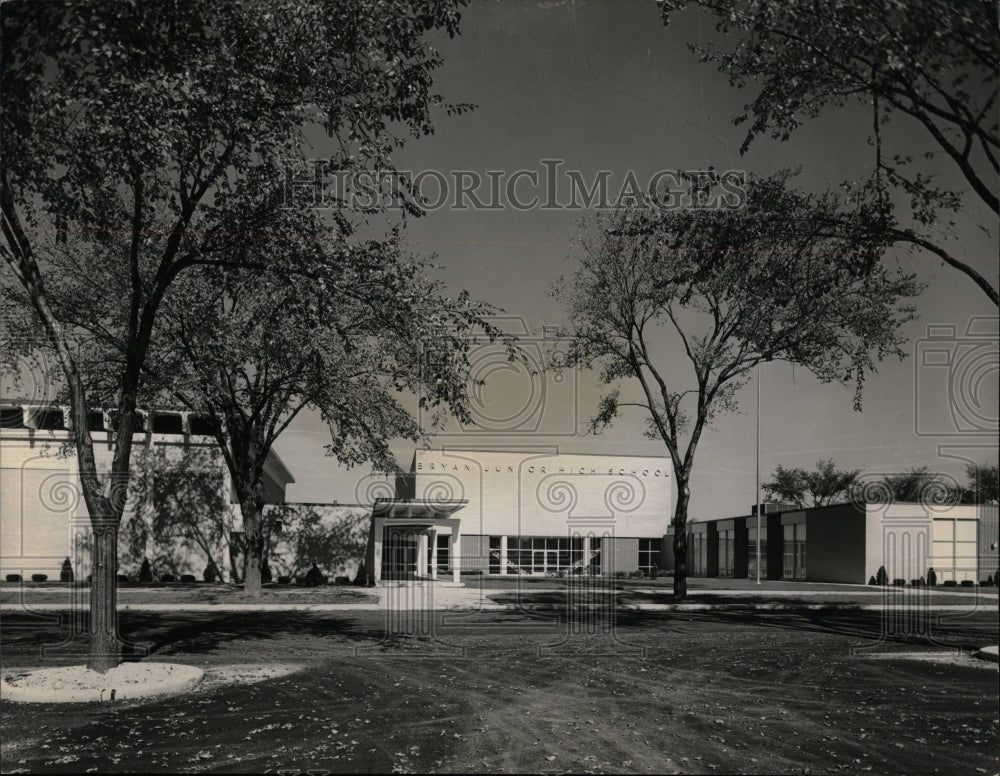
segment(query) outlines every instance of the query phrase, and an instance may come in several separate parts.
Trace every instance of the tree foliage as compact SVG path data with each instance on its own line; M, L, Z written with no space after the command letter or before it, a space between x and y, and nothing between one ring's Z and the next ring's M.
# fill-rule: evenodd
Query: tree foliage
M616 386L605 394L590 427L596 431L611 423L621 407L639 407L648 417L648 437L664 442L672 459L678 494L674 513L675 593L682 598L686 591L686 522L695 453L703 431L717 415L737 408L737 393L757 363L782 359L808 367L821 381L856 382L856 403L866 374L887 356L904 357L899 326L914 314L901 300L920 290L912 277L888 271L885 267L859 268L881 245L870 243L863 228L831 233L827 226L839 211L835 197L803 195L788 189L786 173L773 178L749 181L745 207L732 210L686 210L628 207L595 216L582 226L578 268L554 290L571 320L570 363L600 368L602 382ZM617 383L624 378L637 382L639 398L623 397Z
M973 280L996 305L1000 302L995 286L946 247L942 227L967 204L967 194L983 203L995 215L999 213L997 180L1000 173L997 78L1000 71L1000 32L996 4L975 0L883 0L693 0L696 5L717 18L720 32L736 37L733 47L691 46L706 61L714 62L735 86L757 88L756 94L734 121L750 125L741 150L762 134L783 141L805 122L854 102L871 109L872 185L878 193L884 231L891 240L928 251ZM898 118L920 131L923 151L895 142L886 125ZM951 190L937 181L932 165L940 158L953 167L967 184L967 190ZM914 224L898 226L893 214L892 190ZM665 22L689 0L658 0Z
M862 491L867 500L886 503L899 502L908 503L939 504L957 503L961 497L961 490L954 479L931 471L925 466L911 468L902 472L883 475L874 486Z
M966 503L987 504L1000 504L1000 468L996 465L969 463L966 467L967 483L964 493L963 499Z
M191 268L233 266L230 236L304 236L296 208L276 209L289 160L302 159L318 132L332 142L328 168L344 171L391 169L392 153L406 137L430 133L432 109L443 102L433 91L432 73L442 60L423 38L431 30L456 34L461 0L413 4L399 0L305 0L122 2L6 2L1 8L3 52L0 181L4 302L29 308L62 370L69 401L83 495L94 526L95 573L91 607L91 669L105 671L119 662L115 593L117 533L127 496L137 399L149 373L147 361L161 304L172 284ZM111 473L99 477L86 420L97 398L118 408ZM339 208L333 218L342 232L350 232L351 215ZM86 350L95 342L114 358L89 358Z
M969 463L966 467L967 482L963 486L952 476L932 471L927 466L913 467L902 472L884 475L876 481L868 483L858 483L857 498L878 503L902 502L935 505L964 504L997 504L1000 481L997 465Z
M249 242L247 250L266 251L282 271L253 272L211 268L194 272L177 284L161 319L169 351L162 359L168 394L193 411L211 418L241 506L247 551L244 579L248 595L260 594L259 570L266 548L263 514L263 466L274 441L306 406L317 409L330 430L329 454L348 466L365 462L384 472L398 468L388 445L397 438L420 442L443 411L469 421L468 388L472 383L468 355L478 336L492 340L499 334L485 318L493 309L462 294L449 298L429 276L430 265L402 252L397 238L359 242L330 235L323 241ZM406 396L418 396L416 415L405 405Z
M773 479L763 485L768 497L775 496L800 508L812 506L825 506L840 500L848 500L851 496L862 470L840 470L833 459L818 461L813 471L795 467L787 468L779 465L774 472Z

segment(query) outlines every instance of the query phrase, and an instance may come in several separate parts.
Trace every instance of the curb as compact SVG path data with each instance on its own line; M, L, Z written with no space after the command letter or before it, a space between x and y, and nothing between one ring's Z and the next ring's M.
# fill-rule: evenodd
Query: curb
M118 701L178 694L193 689L202 681L205 672L193 666L170 663L149 662L145 663L124 663L102 675L88 670L82 673L79 666L48 668L7 673L2 679L0 696L4 700L19 703L73 703Z
M438 606L404 605L390 608L385 604L182 604L119 604L118 612L321 612L380 611L564 611L570 608L575 610L668 612L675 611L868 611L930 611L973 612L981 607L956 604L890 604L826 603L811 604L803 603L732 603L616 604L610 608L595 604L575 604L571 607L558 603L501 603L484 601L465 603L443 604ZM0 613L27 613L43 611L74 611L71 604L54 603L40 604L32 606L17 604L0 604Z
M1000 663L1000 654L997 653L1000 649L995 645L993 646L988 646L981 649L976 653L976 657L980 659L996 663Z

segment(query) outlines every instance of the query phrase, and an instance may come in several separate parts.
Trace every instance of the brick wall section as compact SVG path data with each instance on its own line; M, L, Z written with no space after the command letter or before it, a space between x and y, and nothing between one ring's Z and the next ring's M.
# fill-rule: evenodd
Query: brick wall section
M602 541L602 574L613 574L619 572L631 572L638 569L638 538L604 537Z
M481 571L485 573L489 573L489 536L479 535L463 535L461 537L461 571Z

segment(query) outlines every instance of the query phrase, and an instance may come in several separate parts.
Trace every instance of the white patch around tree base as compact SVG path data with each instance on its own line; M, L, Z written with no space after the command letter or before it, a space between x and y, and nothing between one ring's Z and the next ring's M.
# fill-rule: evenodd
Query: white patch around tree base
M0 696L5 700L24 703L66 703L119 701L175 694L191 690L201 682L205 672L190 665L154 662L125 662L103 674L81 666L34 669L26 671L12 671L4 675L0 684Z

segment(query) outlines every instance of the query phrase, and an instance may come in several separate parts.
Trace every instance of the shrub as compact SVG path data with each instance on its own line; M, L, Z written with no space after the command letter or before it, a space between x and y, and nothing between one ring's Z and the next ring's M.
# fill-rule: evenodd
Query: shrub
M261 575L261 580L262 584L267 584L273 582L273 576L266 556L263 560L260 573Z
M20 574L7 574L5 578L7 582L21 582L22 578Z
M171 574L165 574L160 577L160 581L164 583L172 583L176 582L176 577Z
M972 580L962 580L960 584L961 586L966 587L974 587L976 583Z
M907 583L905 579L901 578L895 578L893 581L893 586L905 587Z
M875 576L871 576L868 583L869 585L873 586L877 585L877 582Z
M319 586L326 585L327 579L318 568L316 564L314 564L305 576L305 584L308 586Z
M948 587L953 587L957 586L957 582L954 580L946 580L943 582L943 586Z
M651 579L657 579L659 576L659 570L657 567L653 567L651 570L649 575Z
M350 578L347 576L336 576L334 582L335 580L335 585L340 586L350 585Z
M920 579L913 579L910 581L910 585L914 587L918 587L923 585L924 583L923 579L922 578Z
M180 581L183 583L188 584L196 582L196 577L191 574L185 574L181 576Z
M144 558L139 570L138 579L139 583L147 584L153 582L153 576L148 558Z
M121 585L128 584L130 580L128 576L124 574L118 574L117 577L117 582Z
M47 581L48 578L46 574L40 573L36 573L38 574L33 574L31 578L33 582L41 583Z
M617 578L626 578L627 574L625 571L618 571L614 573L614 577Z
M291 583L291 577L283 575L277 578L278 585L286 585Z
M74 574L71 562L69 557L66 557L62 565L60 572L60 581L72 583L74 580Z
M209 563L206 567L203 573L203 578L205 582L212 583L216 582L218 578L218 571L214 563Z

